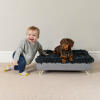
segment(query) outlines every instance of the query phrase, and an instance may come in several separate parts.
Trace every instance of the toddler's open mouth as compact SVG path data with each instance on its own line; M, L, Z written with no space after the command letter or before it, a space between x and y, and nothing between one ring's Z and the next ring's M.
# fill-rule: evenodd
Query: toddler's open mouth
M33 40L35 39L31 39L29 40Z
M28 39L33 42L35 40L33 39Z

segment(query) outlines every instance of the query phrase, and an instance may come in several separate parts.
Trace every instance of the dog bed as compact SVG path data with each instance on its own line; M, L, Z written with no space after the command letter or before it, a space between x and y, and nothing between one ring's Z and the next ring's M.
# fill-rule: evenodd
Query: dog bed
M66 59L67 61L66 63L62 63L62 59L58 56L60 55L55 54L57 55L54 55L52 50L45 50L45 52L49 54L48 56L40 55L35 59L37 63L37 70L41 70L45 71L50 70L62 70L66 71L64 70L69 71L87 71L91 69L92 69L92 64L94 61L93 57L90 56L86 50L72 50L73 57L73 61L68 61L70 60Z

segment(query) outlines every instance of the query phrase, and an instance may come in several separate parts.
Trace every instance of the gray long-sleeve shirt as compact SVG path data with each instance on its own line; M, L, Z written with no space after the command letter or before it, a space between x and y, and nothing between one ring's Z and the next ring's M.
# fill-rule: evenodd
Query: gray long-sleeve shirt
M22 39L24 40L21 40L19 45L17 49L16 48L16 52L14 56L14 60L17 60L18 61L21 54L25 57L26 63L26 64L30 64L34 58L36 53L37 53L38 50L40 52L38 53L45 55L46 54L43 50L41 44L37 41L33 42L35 43L31 43L26 39Z

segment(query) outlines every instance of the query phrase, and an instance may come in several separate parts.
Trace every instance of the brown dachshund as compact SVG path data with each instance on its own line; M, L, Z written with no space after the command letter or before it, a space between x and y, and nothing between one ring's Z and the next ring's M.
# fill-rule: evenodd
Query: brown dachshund
M74 43L74 41L73 40L68 38L65 38L60 41L60 45L55 48L53 53L55 54L59 54L59 55L62 59L62 63L66 63L66 58L68 58L71 62L73 59L71 48L73 47Z

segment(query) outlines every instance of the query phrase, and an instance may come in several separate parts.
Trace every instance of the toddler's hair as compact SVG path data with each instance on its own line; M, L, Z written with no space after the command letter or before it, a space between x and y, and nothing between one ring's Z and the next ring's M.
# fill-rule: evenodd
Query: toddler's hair
M37 34L39 39L40 31L41 30L37 27L35 26L31 26L27 28L27 32L30 30L35 31L33 30L37 30L38 33Z

